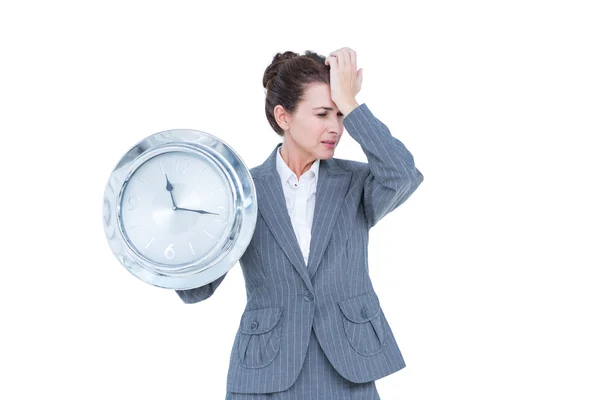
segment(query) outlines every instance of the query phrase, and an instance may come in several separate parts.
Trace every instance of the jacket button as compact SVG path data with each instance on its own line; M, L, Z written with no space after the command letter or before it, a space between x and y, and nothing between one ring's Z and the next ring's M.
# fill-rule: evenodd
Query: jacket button
M371 315L370 314L366 307L363 307L361 311L361 315L365 318L367 318Z
M255 322L254 320L250 327L252 330L256 330L258 327L259 326L258 321L255 320Z
M314 297L310 291L308 290L305 291L304 300L307 301L311 301L315 298Z

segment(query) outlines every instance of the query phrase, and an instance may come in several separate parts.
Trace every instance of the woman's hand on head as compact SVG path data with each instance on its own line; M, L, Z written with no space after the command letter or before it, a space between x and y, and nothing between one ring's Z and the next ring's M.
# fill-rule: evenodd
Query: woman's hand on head
M325 60L325 65L330 65L330 81L331 95L332 99L336 104L342 113L347 114L340 108L353 108L357 104L355 98L361 88L362 82L362 68L357 71L356 62L357 59L355 51L347 47L344 47L332 52Z

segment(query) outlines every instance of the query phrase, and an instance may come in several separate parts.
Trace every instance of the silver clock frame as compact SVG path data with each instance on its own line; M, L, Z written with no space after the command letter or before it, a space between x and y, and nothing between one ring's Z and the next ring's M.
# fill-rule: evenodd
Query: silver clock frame
M183 290L202 286L216 280L232 268L243 254L250 243L256 225L257 215L256 189L250 173L240 156L222 140L206 132L189 129L174 129L156 133L145 138L129 150L121 159L111 173L105 189L103 203L103 222L105 234L111 249L119 262L130 272L142 281L161 288ZM232 193L233 203L230 208L231 213L224 236L211 251L202 258L189 263L174 266L150 260L137 251L134 245L130 242L122 225L121 206L124 189L138 167L151 158L160 154L174 151L182 151L201 156L208 160L226 176Z

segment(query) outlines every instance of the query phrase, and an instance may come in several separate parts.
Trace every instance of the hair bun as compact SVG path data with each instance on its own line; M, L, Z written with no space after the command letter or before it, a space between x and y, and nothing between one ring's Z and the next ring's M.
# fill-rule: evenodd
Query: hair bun
M287 61L301 56L299 54L292 51L286 51L282 53L280 51L274 56L272 61L265 71L263 78L263 87L267 90L269 81L273 80L277 76L278 72L281 67Z
M278 62L283 62L300 56L299 54L292 51L285 51L284 53L278 52L274 57L272 63Z

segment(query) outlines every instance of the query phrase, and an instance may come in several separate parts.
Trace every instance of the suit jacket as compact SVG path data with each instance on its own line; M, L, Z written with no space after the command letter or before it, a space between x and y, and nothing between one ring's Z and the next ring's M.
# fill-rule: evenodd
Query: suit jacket
M264 163L250 170L257 192L258 215L254 234L245 252L239 261L245 281L247 301L232 348L227 383L227 391L247 393L266 393L286 390L294 383L302 367L312 329L330 362L343 377L353 382L361 383L378 379L404 368L405 362L371 283L368 268L368 247L369 230L382 218L407 200L423 180L423 175L416 167L411 153L363 103L345 116L343 123L347 131L361 146L367 157L367 163L336 158L322 159L320 163L308 266L304 261L287 211L280 179L276 170L276 155L281 143L276 146ZM209 298L225 278L226 274L216 280L199 288L176 291L184 303L196 303Z

